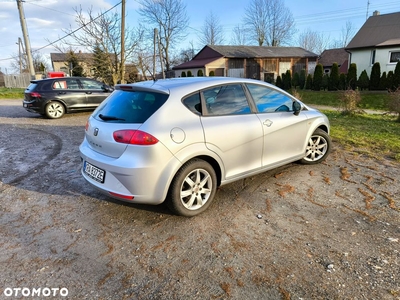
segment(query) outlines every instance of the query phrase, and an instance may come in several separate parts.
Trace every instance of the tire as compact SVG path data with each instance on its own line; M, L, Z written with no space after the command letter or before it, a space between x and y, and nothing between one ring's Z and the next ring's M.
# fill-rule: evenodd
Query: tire
M176 174L169 189L167 204L170 210L176 214L187 217L191 217L199 214L206 210L210 205L215 195L217 188L217 179L215 171L210 164L200 159L193 159L182 166Z
M310 138L307 144L305 155L300 161L302 164L306 164L310 165L319 163L325 160L329 153L331 149L332 144L330 136L324 131L320 129L316 129Z
M48 103L45 108L45 114L48 118L52 119L56 119L60 118L65 114L65 110L64 106L60 102L54 101Z

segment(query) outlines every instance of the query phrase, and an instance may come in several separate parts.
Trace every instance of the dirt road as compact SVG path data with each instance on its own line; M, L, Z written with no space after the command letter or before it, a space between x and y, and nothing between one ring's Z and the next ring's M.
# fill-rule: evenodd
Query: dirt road
M24 111L20 101L2 100L0 104L0 284L0 299L276 299L400 299L400 164L388 160L376 161L363 156L344 151L334 142L335 148L324 164L313 166L293 164L222 187L218 192L214 204L204 213L192 219L171 215L165 206L140 206L116 202L100 194L85 182L80 174L81 163L78 150L89 113L67 115L59 120L49 120Z

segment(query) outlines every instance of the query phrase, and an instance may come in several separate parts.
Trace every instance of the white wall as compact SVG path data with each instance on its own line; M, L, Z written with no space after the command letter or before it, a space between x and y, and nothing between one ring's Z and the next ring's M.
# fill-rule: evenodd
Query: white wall
M363 70L367 70L366 71L369 77L370 76L373 64L372 63L372 52L374 49L371 48L363 50L351 50L351 63L355 63L357 66L357 79ZM396 63L390 63L390 52L394 51L399 52L400 48L398 47L391 48L383 48L385 49L379 48L375 49L375 61L380 63L381 74L384 72L388 73L390 71L394 71L395 69Z

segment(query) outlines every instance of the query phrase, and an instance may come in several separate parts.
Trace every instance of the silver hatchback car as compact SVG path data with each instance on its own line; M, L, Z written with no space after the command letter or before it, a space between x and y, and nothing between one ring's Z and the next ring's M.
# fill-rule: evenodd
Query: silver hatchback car
M305 105L289 94L272 85L257 80L223 77L192 77L143 82L116 86L115 90L89 117L85 130L85 136L80 148L80 154L83 161L82 175L91 184L113 198L134 203L159 204L166 200L169 208L175 213L184 216L194 216L206 210L214 199L218 186L226 184L296 161L306 164L316 164L326 159L331 147L329 119L322 113Z

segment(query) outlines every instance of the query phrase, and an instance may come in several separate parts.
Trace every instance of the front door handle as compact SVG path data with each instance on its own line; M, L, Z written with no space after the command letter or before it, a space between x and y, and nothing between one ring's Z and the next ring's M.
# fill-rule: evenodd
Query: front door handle
M274 122L268 119L264 121L263 124L268 127L270 127L273 123Z

